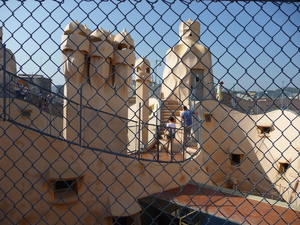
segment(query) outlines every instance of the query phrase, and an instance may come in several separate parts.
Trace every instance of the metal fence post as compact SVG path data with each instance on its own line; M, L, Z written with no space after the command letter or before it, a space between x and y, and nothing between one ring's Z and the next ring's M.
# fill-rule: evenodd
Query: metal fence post
M80 143L78 143L81 147L82 145L82 112L83 108L82 103L82 85L81 83L79 92L80 96L80 102L79 109L80 107L79 112L79 132L78 136L79 138L78 142Z
M139 157L137 158L140 158L141 150L141 145L140 140L141 134L140 136L141 128L141 101L139 104L139 117L138 121L139 119L138 128L138 153Z
M157 154L157 159L159 162L159 131L158 122L158 118L156 114L156 148L157 152L156 150Z
M2 44L3 52L3 63L2 67L3 73L3 120L6 121L6 109L7 105L6 98L6 45L4 44Z

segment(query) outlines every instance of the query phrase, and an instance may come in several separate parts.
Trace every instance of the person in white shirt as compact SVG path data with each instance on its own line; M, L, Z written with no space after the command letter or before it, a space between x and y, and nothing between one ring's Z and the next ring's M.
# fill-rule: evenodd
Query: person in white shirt
M176 126L175 122L175 118L171 116L169 119L169 123L167 123L166 128L169 132L170 133L166 136L167 140L166 147L165 146L166 152L171 153L172 153L172 145L171 143L171 147L170 144L171 141L173 144L174 137L175 139ZM169 145L170 147L170 151L169 150Z

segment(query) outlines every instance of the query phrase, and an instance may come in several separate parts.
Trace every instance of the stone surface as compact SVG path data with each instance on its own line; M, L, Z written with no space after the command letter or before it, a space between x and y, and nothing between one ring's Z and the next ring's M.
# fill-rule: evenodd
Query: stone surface
M199 98L208 99L212 99L214 95L214 88L212 72L212 63L211 54L208 49L198 43L200 35L200 22L189 20L180 24L180 30L179 34L180 38L180 42L166 52L166 65L163 74L162 95L164 99L171 99L176 100L181 104L188 106L190 109L189 97L194 88L197 93L199 90ZM198 75L198 78L195 76Z
M4 73L5 75L6 85L6 89L10 90L12 93L14 89L14 84L12 81L16 79L10 74L15 75L16 75L16 63L14 55L10 49L2 43L2 39L3 34L2 27L0 27L0 67L1 65L0 74L0 86L2 86L4 81ZM4 72L4 68L7 72L5 74Z
M126 102L128 99L128 83L131 83L131 74L135 59L135 54L133 50L134 41L128 33L124 30L115 36L101 28L91 32L86 26L74 21L66 26L62 39L61 49L63 53L63 68L66 80L65 91L66 100L64 106L64 135L67 140L84 145L108 150L114 152L126 152L127 134L126 120L122 119L128 117L128 109Z

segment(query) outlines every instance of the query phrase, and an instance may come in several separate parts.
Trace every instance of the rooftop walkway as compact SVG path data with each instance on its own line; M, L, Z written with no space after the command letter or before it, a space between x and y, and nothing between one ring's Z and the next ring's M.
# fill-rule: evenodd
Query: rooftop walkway
M193 147L182 147L182 143L178 142L179 141L174 141L174 145L175 145L172 153L171 155L170 150L166 151L165 147L167 139L164 139L164 138L159 140L160 144L159 151L156 147L146 150L139 154L137 153L130 155L133 156L141 158L139 159L144 159L156 161L167 162L179 162L191 157L198 149L199 148L195 146Z
M147 225L147 214L152 215L152 218L156 218L156 222L160 222L160 220L167 221L171 224L242 224L265 225L263 224L282 225L291 224L296 225L300 224L300 209L287 208L287 204L281 202L273 205L274 200L265 201L263 198L252 196L245 197L238 193L232 193L233 191L226 190L222 188L211 187L208 185L187 184L186 186L176 188L147 197L140 200L141 205L146 212L142 217L142 219ZM158 215L153 217L153 213Z

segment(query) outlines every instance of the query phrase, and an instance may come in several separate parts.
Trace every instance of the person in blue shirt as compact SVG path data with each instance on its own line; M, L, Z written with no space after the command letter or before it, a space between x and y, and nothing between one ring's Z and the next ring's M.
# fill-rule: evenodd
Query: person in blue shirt
M181 122L184 128L184 143L186 143L191 134L192 122L192 115L194 114L198 114L197 112L189 110L186 106L183 106L183 110L184 110L181 114Z

